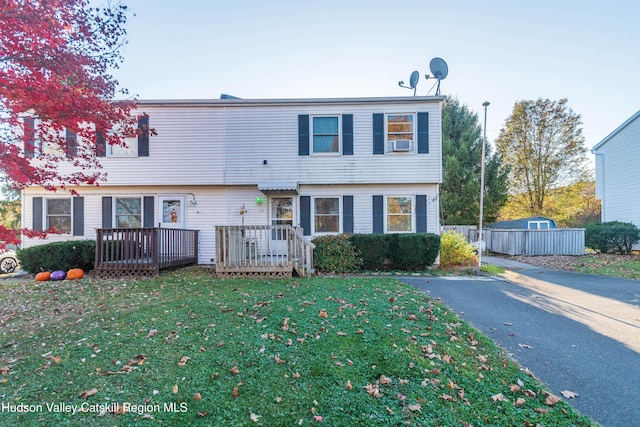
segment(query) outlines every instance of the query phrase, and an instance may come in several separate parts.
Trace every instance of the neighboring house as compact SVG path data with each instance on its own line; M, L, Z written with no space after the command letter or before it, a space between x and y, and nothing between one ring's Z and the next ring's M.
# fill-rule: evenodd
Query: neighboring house
M300 226L309 239L325 234L350 233L380 233L439 232L439 185L442 181L441 136L441 110L443 97L427 97L244 100L240 99L139 101L138 110L147 114L142 125L152 127L158 134L129 140L127 148L106 146L100 161L108 180L100 185L75 188L79 195L74 197L67 191L49 192L39 187L26 188L22 193L22 227L43 230L55 225L67 234L49 236L46 240L23 237L23 247L70 239L94 239L99 228L170 227L199 230L198 263L211 264L215 259L215 226L282 224Z
M602 201L601 214L602 222L619 221L634 224L640 228L640 211L637 206L640 198L640 177L637 173L637 169L640 162L640 110L593 147L591 151L595 154L596 168L596 197Z
M494 223L488 224L484 227L491 229L556 229L557 225L553 219L540 216L496 222Z

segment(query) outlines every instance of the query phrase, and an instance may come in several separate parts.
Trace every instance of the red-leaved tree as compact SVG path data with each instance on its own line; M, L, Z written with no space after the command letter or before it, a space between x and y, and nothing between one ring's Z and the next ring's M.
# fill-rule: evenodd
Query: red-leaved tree
M136 119L130 116L135 105L133 100L114 102L115 97L128 97L125 91L118 91L118 83L108 72L118 67L122 60L119 50L125 42L126 34L127 6L120 4L103 7L90 7L88 0L0 0L0 175L15 189L38 185L52 191L78 185L93 185L104 179L98 159L96 137L104 137L107 144L122 145L125 137L136 133ZM16 243L16 231L0 226L0 247L7 243ZM26 230L21 230L28 235L34 235Z

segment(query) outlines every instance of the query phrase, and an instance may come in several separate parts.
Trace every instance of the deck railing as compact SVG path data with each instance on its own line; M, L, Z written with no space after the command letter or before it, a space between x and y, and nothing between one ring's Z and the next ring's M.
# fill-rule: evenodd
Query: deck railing
M198 260L198 230L192 230L165 228L111 228L96 230L96 247L95 270L98 277L109 278L117 278L127 276L150 276L157 275L161 269L172 268L196 264Z
M290 276L294 270L301 276L311 276L313 269L313 250L314 246L302 233L300 228L287 225L252 225L248 226L215 226L216 244L216 273L223 276L252 276L256 275L279 276Z

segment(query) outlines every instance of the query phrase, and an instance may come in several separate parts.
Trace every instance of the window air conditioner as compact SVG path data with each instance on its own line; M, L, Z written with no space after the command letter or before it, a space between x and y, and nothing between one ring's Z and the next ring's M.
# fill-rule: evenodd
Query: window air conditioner
M410 151L412 141L410 140L394 140L393 143L393 151Z

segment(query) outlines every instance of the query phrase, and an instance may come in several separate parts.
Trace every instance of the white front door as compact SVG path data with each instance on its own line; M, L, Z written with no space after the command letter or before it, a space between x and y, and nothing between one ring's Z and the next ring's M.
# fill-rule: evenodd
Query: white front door
M293 226L296 217L295 213L295 198L291 197L272 197L270 200L270 216L272 225L286 225ZM279 254L284 255L287 253L287 247L286 234L280 230L274 230L272 233L272 250Z
M186 228L185 209L185 196L159 196L160 214L160 228Z

